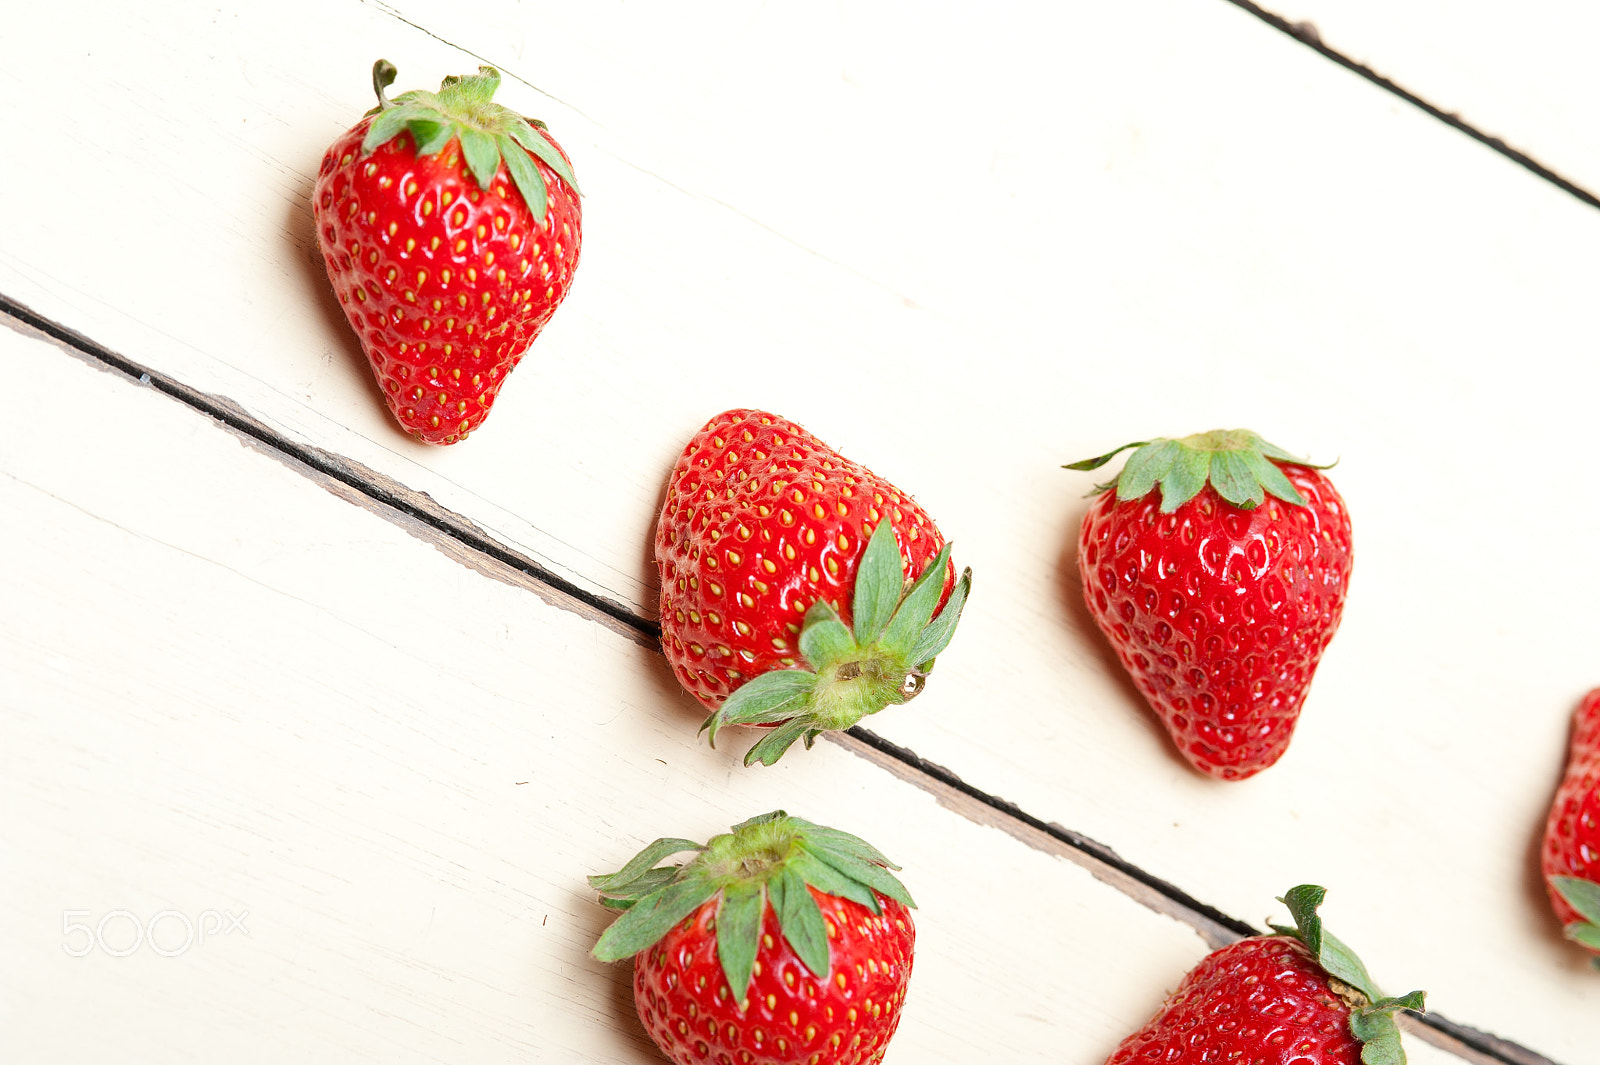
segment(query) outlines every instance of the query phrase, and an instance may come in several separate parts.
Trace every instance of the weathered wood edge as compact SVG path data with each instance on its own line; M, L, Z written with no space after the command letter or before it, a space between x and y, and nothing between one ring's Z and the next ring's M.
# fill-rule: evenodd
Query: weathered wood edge
M857 728L847 733L830 733L827 738L907 783L927 791L941 805L969 821L1004 832L1025 845L1080 866L1096 878L1154 912L1191 927L1212 951L1260 931L1189 897L1177 887L1150 876L1116 856L1113 850L1055 823L1044 824L1013 805L966 786L946 769L884 752L885 742ZM1409 1035L1476 1065L1558 1065L1555 1061L1521 1046L1433 1013L1424 1016L1402 1015L1401 1025Z
M1315 25L1308 21L1293 22L1249 0L1224 0L1234 6L1417 109L1474 140L1591 207L1600 208L1600 197L1581 185L1567 178L1501 138L1484 131L1455 113L1442 109L1383 74L1324 42Z
M364 464L314 446L293 442L253 416L231 398L204 393L108 349L0 294L0 321L15 331L40 340L98 370L122 376L160 392L210 418L246 446L280 462L318 484L331 493L390 522L471 570L535 594L547 604L584 617L646 648L657 647L658 628L620 604L580 589L529 557L501 543L463 515L439 505L429 494L412 489Z
M581 591L526 557L499 543L468 519L363 464L284 437L230 399L204 393L146 367L0 294L0 322L17 333L42 341L93 368L148 386L208 417L243 444L317 483L330 493L389 522L475 572L532 593L551 606L581 616L649 650L659 649L659 627L615 603ZM1121 860L1112 849L1060 825L1035 818L1013 804L964 784L957 775L862 729L828 735L831 741L933 796L939 804L967 820L1006 833L1027 846L1077 864L1098 879L1153 911L1191 927L1212 950L1258 931ZM1560 1065L1553 1060L1488 1033L1432 1015L1402 1018L1408 1033L1476 1065Z

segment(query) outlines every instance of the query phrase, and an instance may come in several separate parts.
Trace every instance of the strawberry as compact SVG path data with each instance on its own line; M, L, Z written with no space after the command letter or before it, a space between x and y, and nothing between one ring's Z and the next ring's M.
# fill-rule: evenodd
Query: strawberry
M732 410L712 418L687 445L672 470L654 544L661 584L660 619L664 652L682 685L711 712L704 726L714 744L718 729L731 724L775 726L744 758L771 765L799 738L808 746L823 731L849 728L864 716L917 696L936 657L949 643L970 589L970 569L956 581L944 538L924 510L891 483L840 455L793 422L755 410Z
M1105 1065L1237 1062L1258 1065L1403 1065L1405 1058L1395 1014L1401 1010L1423 1011L1423 992L1387 999L1377 990L1360 959L1324 929L1316 911L1326 893L1322 887L1301 884L1283 896L1297 927L1272 926L1276 934L1244 938L1205 957L1182 981L1151 1021L1120 1044Z
M1542 870L1551 904L1568 937L1590 950L1600 953L1600 687L1587 694L1574 714L1568 762L1547 818L1541 857Z
M909 893L890 870L899 868L861 838L776 811L747 821L703 845L672 837L653 842L615 874L589 877L607 906L626 910L599 939L593 954L603 962L633 958L634 1004L647 1032L669 1058L680 1065L736 1061L745 1065L868 1065L880 1061L899 1022L911 971L915 936ZM655 864L685 850L698 853L683 866Z
M1343 501L1325 476L1248 431L1220 431L1125 446L1137 449L1091 507L1082 524L1078 560L1088 609L1183 755L1197 770L1225 780L1244 779L1275 763L1287 748L1314 672L1340 621L1351 570L1351 526ZM1070 465L1069 469L1097 469L1125 447L1101 457Z
M577 187L567 157L543 126L491 101L501 78L492 67L481 67L478 75L446 78L437 94L413 90L388 101L383 92L395 77L395 67L380 59L372 73L380 106L335 142L323 159L312 198L318 239L330 281L374 371L386 402L405 430L426 443L449 444L463 439L485 419L503 383L568 292L581 248L581 216Z

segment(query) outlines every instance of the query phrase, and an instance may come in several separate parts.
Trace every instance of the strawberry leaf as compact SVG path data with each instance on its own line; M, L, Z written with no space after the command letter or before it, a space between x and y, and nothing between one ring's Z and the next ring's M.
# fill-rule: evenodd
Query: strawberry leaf
M610 893L634 883L665 858L678 853L704 850L701 845L689 840L674 838L662 838L654 841L632 859L617 873L605 875L591 875L588 879L590 886L604 893Z
M510 136L501 136L501 147L510 175L534 218L541 221L545 218L548 208L548 193L544 180L521 147Z
M1350 1019L1350 1031L1362 1044L1361 1060L1364 1065L1405 1065L1406 1059L1401 1040L1401 1034L1391 1012L1368 1013L1364 1010L1352 1011Z
M1330 974L1361 991L1371 1001L1379 1001L1382 997L1361 959L1346 945L1331 933L1323 931L1323 949L1318 956L1319 961Z
M1247 430L1217 430L1178 439L1162 438L1126 446L1092 459L1066 465L1069 470L1092 470L1103 465L1122 450L1134 449L1120 473L1106 484L1096 486L1096 492L1114 488L1120 501L1140 500L1158 487L1161 493L1161 513L1171 513L1210 485L1224 501L1247 511L1260 505L1268 494L1294 505L1307 505L1304 497L1274 463L1278 461L1311 466Z
M780 875L782 898L777 904L777 916L785 937L808 970L819 979L827 979L831 968L831 958L827 940L826 927L821 911L805 882L793 868L789 866Z
M369 126L363 138L362 150L364 154L389 141L407 128L413 113L404 107L396 105L382 111Z
M434 155L443 150L456 135L455 127L446 121L420 117L409 121L408 126L416 142L416 155L420 158Z
M760 885L742 884L725 889L717 917L717 951L725 976L737 1002L742 1002L747 996L756 957L759 947L765 902Z
M807 849L819 860L844 876L863 884L888 897L893 898L905 905L915 907L910 894L899 880L881 866L863 861L828 849L813 842Z
M1149 442L1136 442L1123 445L1112 451L1096 457L1064 465L1063 468L1081 471L1087 471L1097 469L1108 463L1113 457L1128 449L1145 447Z
M1401 1009L1421 1013L1426 1011L1426 994L1421 991L1414 991L1405 995L1381 1000L1372 1007L1372 1009L1386 1009L1397 1010Z
M1281 934L1297 935L1316 956L1321 953L1322 920L1316 912L1326 897L1326 889L1318 885L1304 884L1292 888L1277 901L1283 902L1289 910L1298 932L1273 925Z
M1323 928L1322 919L1315 913L1325 897L1326 890L1316 885L1300 885L1288 891L1282 899L1296 922L1297 929L1286 933L1299 937L1311 951L1326 972L1361 992L1370 1003L1382 998L1361 960L1352 950Z
M419 158L433 155L444 149L453 139L463 132L457 124L427 104L413 100L402 104L397 104L379 114L363 137L362 151L367 153L408 131L415 142L414 154Z
M1291 504L1303 506L1309 504L1305 498L1275 463L1262 459L1257 466L1257 470L1260 482L1264 490L1275 497Z
M1243 509L1253 509L1264 500L1264 492L1260 484L1258 469L1240 452L1218 451L1211 454L1209 476L1211 485L1223 499ZM1266 461L1257 454L1256 459L1261 462Z
M800 819L790 817L784 810L779 809L750 818L732 827L731 833L737 835L758 825L771 824L777 824L787 821L795 822Z
M888 520L881 520L869 540L858 565L852 603L855 641L858 645L866 646L876 642L899 602L904 588L904 569L892 525Z
M503 159L511 178L535 219L542 221L548 212L548 192L542 176L530 158L530 153L544 162L577 192L577 184L570 166L549 138L536 132L528 120L492 100L501 80L498 70L484 65L476 75L446 77L437 94L413 89L389 101L383 93L395 76L394 67L381 59L375 64L373 77L379 105L363 139L362 153L369 153L408 129L416 142L416 154L419 158L436 154L458 138L464 165L480 188L489 189Z
M1160 440L1148 446L1142 446L1130 456L1117 480L1119 498L1126 499L1140 499L1168 476L1181 450L1176 441Z
M463 158L469 171L481 189L488 190L498 170L500 162L500 150L495 137L478 129L462 128L459 133Z
M625 886L607 889L601 899L602 904L619 909L626 909L635 904L638 900L655 892L678 877L681 868L674 865L653 869Z
M875 914L881 913L881 907L874 892L864 884L841 873L815 856L809 847L802 847L802 852L791 860L791 867L808 883L827 894L852 900L866 907Z
M857 643L850 632L829 603L819 600L807 611L798 643L801 653L814 670L820 671L832 663L843 661L858 653Z
M1405 996L1385 999L1352 1010L1350 1024L1351 1033L1363 1043L1361 1059L1364 1065L1405 1065L1406 1059L1395 1014L1401 1010L1424 1011L1425 1004L1423 992L1412 992Z
M601 937L593 952L601 960L619 960L646 951L700 906L720 894L716 918L716 951L722 971L742 1008L761 949L764 914L769 904L784 937L810 972L825 979L832 965L826 921L812 888L824 899L847 899L882 915L884 896L911 905L908 891L888 870L894 864L861 838L776 811L749 819L703 845L672 838L656 839L615 874L590 877L591 884L603 885L601 904L625 911ZM696 850L695 858L683 866L649 868L654 861L683 850Z
M440 95L452 102L460 101L468 104L483 105L489 102L499 87L501 76L496 68L486 65L480 66L477 74L467 75L451 75L446 77L441 84Z
M1561 897L1589 923L1600 925L1600 884L1577 877L1567 876L1556 876L1551 878L1551 882Z
M882 520L868 540L857 567L852 605L854 628L847 627L832 604L818 599L808 610L798 636L799 650L809 668L774 669L744 682L702 723L713 744L719 730L728 725L779 725L746 753L745 764L772 764L800 738L809 746L823 732L847 729L866 716L912 699L921 692L935 656L950 643L971 587L971 571L964 571L940 614L928 620L943 589L950 548L946 544L908 589L894 528Z
M900 602L883 633L882 642L887 648L905 653L915 644L917 638L930 622L942 591L951 548L948 542L932 562L928 565Z
M795 817L790 819L802 832L809 843L815 843L862 860L894 870L901 869L875 847L863 839L847 832L814 823Z
M817 675L806 670L786 669L769 671L745 683L730 696L719 710L708 717L703 727L709 732L713 747L717 729L730 724L751 725L768 724L791 719L803 712L816 685Z
M1298 457L1250 432L1253 444L1267 457L1290 463L1309 466L1319 469L1331 468L1331 464L1325 465L1318 465L1307 462L1304 458Z
M972 579L971 568L964 570L944 608L920 634L906 659L917 668L925 671L931 667L933 661L948 645L952 639L971 588Z
M769 766L775 763L796 741L802 739L812 729L807 720L802 718L796 718L784 722L751 747L744 757L744 765L748 766L758 762Z
M1600 925L1587 922L1571 922L1563 928L1566 938L1591 950L1600 951Z
M1161 483L1161 512L1168 513L1193 497L1205 486L1210 467L1209 458L1205 454L1192 450L1184 449L1178 451L1166 476ZM1124 493L1119 484L1118 499L1130 499Z
M1307 884L1293 887L1279 900L1287 906L1296 924L1295 928L1271 925L1276 933L1300 939L1312 953L1318 963L1330 977L1350 987L1365 999L1366 1004L1352 1008L1350 1023L1351 1033L1363 1043L1362 1062L1366 1065L1404 1065L1406 1059L1400 1041L1399 1029L1392 1016L1399 1010L1406 1009L1423 1012L1425 1003L1424 992L1416 991L1397 998L1385 998L1377 989L1364 964L1351 949L1325 929L1317 910L1325 898L1326 890L1320 886Z
M546 129L544 123L534 120L525 119L514 115L508 123L507 131L517 142L542 161L576 192L581 192L570 165L560 152L556 150L547 137L536 131Z
M654 944L672 927L686 918L717 893L717 885L707 880L697 878L675 881L656 893L639 900L602 934L592 953L600 961L615 961L634 956Z

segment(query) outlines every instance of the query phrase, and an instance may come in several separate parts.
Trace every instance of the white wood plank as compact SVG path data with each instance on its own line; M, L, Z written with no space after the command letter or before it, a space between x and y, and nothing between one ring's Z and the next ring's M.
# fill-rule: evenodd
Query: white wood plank
M1593 61L1591 43L1600 33L1600 13L1593 5L1569 0L1533 0L1512 5L1485 0L1279 0L1264 7L1292 22L1309 23L1324 43L1491 136L1495 136L1593 194L1600 189L1600 133L1596 132L1592 103L1600 94L1600 74Z
M46 70L113 127L109 151L92 148L85 119L20 105L16 120L77 162L56 187L83 205L115 192L120 210L45 224L20 211L0 221L0 289L194 386L230 397L278 429L396 476L590 588L647 607L649 531L663 476L681 442L716 409L754 402L793 417L918 495L979 574L965 628L915 711L884 715L873 727L1037 813L1088 833L1209 902L1259 921L1264 897L1296 879L1326 879L1378 971L1432 988L1437 1008L1570 1061L1585 1061L1596 993L1545 917L1529 868L1531 840L1558 767L1566 712L1592 679L1585 605L1600 588L1592 563L1572 547L1558 583L1529 584L1539 566L1486 566L1509 550L1480 493L1524 499L1516 543L1566 545L1597 516L1548 456L1583 454L1596 372L1582 345L1595 278L1593 213L1224 5L1152 3L977 16L922 6L913 31L893 5L724 11L674 20L596 4L572 14L508 4L474 17L419 3L394 9L351 3L319 6L330 32L306 39L292 13L163 4L95 13L67 5L24 12L6 88L19 101ZM574 293L485 431L460 449L423 452L388 429L315 270L301 204L322 147L365 106L365 67L384 53L419 85L478 61L447 49L431 32L528 79L554 99L520 90L575 155L590 199L586 260ZM1083 483L1056 466L1130 438L1248 424L1289 447L1343 460L1335 476L1356 514L1358 557L1352 605L1289 761L1260 782L1224 791L1192 778L1172 758L1077 608L1071 547ZM825 130L849 151L843 163L794 149L793 131ZM204 156L137 106L183 115ZM1475 933L1440 944L1441 923Z
M817 19L808 8L716 19L490 8L478 23L446 6L324 5L327 33L275 46L295 17L169 2L87 18L72 3L29 10L13 32L25 48L8 86L18 98L60 82L96 105L64 143L57 124L33 129L71 160L58 188L79 209L87 256L55 215L22 213L6 220L0 289L196 387L231 397L270 422L426 491L563 573L624 602L649 605L648 511L674 447L703 417L730 404L761 403L805 420L830 411L870 443L902 433L881 398L936 419L1019 404L1017 374L962 381L977 352L1005 351L1036 392L1017 418L1052 416L1074 395L1106 395L1125 361L1172 374L1175 395L1206 387L1211 359L1237 361L1239 378L1278 364L1302 322L1342 353L1394 314L1371 295L1428 274L1431 294L1474 307L1473 289L1495 281L1458 231L1459 207L1507 200L1501 236L1549 263L1506 262L1504 272L1531 274L1528 289L1558 299L1570 260L1526 232L1520 212L1562 209L1477 149L1451 145L1450 138L1402 116L1367 129L1373 95L1227 9L1020 14L1001 24L941 8L909 48L893 4ZM370 55L401 54L418 85L475 61L401 20L407 17L549 88L548 102L522 85L522 106L548 114L584 161L592 208L582 283L545 340L507 426L463 449L423 450L388 426L314 263L303 198L323 146L364 107ZM829 185L794 163L788 132L804 116L828 132L850 163L851 181ZM1395 196L1364 161L1375 156L1431 170ZM152 116L176 115L202 152L181 152L177 135L151 146ZM1256 131L1295 122L1308 103L1332 113L1268 143ZM1455 326L1453 350L1484 350L1505 337ZM937 56L958 45L978 79L950 80ZM1266 62L1290 92L1256 100ZM983 205L980 225L943 226L970 202ZM964 147L928 165L955 121ZM24 108L23 122L59 123L60 108ZM1347 317L1343 291L1357 271L1368 280ZM700 352L723 372L681 375ZM82 47L69 57L52 45L70 29ZM1411 221L1409 196L1433 198L1429 213ZM92 147L90 113L111 142ZM1434 196L1448 173L1456 200ZM1383 244L1425 253L1397 259ZM1238 388L1230 408L1253 406Z
M926 244L939 193L900 169L895 194L873 196L881 249L906 250L895 285L964 324L982 307L984 336L946 336L928 384L906 386L902 406L942 425L966 415L975 427L944 441L906 440L903 421L870 415L857 395L816 405L839 418L819 433L910 486L979 565L978 589L961 639L915 713L886 715L871 726L1024 805L1089 833L1234 913L1255 914L1260 883L1310 876L1364 895L1359 941L1385 945L1384 972L1422 958L1440 1009L1569 1060L1593 1060L1586 1033L1600 993L1548 917L1528 858L1561 759L1567 713L1593 679L1588 603L1600 588L1600 570L1577 551L1600 515L1557 464L1529 464L1516 440L1552 456L1585 448L1597 374L1575 346L1589 315L1594 214L1255 23L1162 7L1161 25L1131 12L1113 26L1146 50L1134 63L1109 33L1038 33L1066 58L997 70L1022 34L966 32L967 60L1001 86L942 85L936 63L889 59L888 33L860 46L886 97L925 100L929 116L967 115L975 100L1093 101L1116 117L1056 106L1068 144L964 125L1014 166L954 183L988 192L1011 181L1017 203L981 197L1009 254L991 277L955 270ZM1336 475L1357 515L1358 563L1351 615L1318 688L1296 762L1236 792L1193 778L1174 760L1078 609L1071 540L1084 505L1067 494L1055 464L1146 433L1132 424L1190 425L1247 423L1342 464ZM848 262L842 194L804 213L798 178L785 180L779 139L732 120L741 155L768 160L739 192L828 254ZM1508 536L1562 557L1563 580L1530 584L1526 568L1485 566L1506 554ZM1515 486L1539 508L1518 508L1515 533L1478 516L1481 485ZM724 113L794 113L783 77L761 94L747 89ZM961 344L987 354L982 374L951 372L955 395L937 394ZM1444 944L1418 908L1474 931L1468 942ZM679 391L684 432L697 422L695 391ZM1091 51L1108 49L1141 77L1115 73ZM652 379L649 400L658 409L675 397ZM1130 397L1130 364L1150 383ZM884 203L914 203L904 221ZM1484 375L1513 357L1519 371ZM1087 177L1091 157L1110 175ZM1466 456L1451 444L1482 441Z
M32 413L0 430L0 549L16 560L0 580L0 709L8 739L0 753L0 836L7 903L0 920L3 1057L17 1061L266 1061L299 1060L645 1062L658 1060L631 1014L626 966L599 965L586 952L607 920L582 877L617 866L654 835L711 833L777 804L866 833L901 861L920 904L916 975L889 1061L1102 1060L1206 947L1190 929L1142 907L1075 866L952 813L929 795L831 743L772 773L742 770L733 752L705 750L659 656L581 616L462 567L409 532L340 499L172 401L84 365L14 331L0 331L0 366L78 398L69 417ZM156 945L132 950L134 924L160 915ZM72 957L88 940L73 924L100 927L104 944ZM213 932L185 949L184 918Z

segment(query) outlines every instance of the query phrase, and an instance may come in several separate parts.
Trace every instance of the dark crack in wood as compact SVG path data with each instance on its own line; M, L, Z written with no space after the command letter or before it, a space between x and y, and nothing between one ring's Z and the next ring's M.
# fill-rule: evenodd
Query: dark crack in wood
M393 523L471 569L526 590L554 606L580 614L635 643L659 652L660 626L622 605L584 590L497 541L465 517L444 508L430 497L352 460L286 438L227 398L205 394L109 349L1 294L0 311L11 329L47 341L70 356L153 389L216 421L247 445L301 473L334 494ZM1013 803L968 783L952 771L858 726L828 738L900 779L930 793L944 807L972 821L1002 831L1026 845L1077 864L1093 876L1150 909L1191 927L1211 950L1262 931L1211 906L1125 860L1110 847L1080 833L1028 813ZM1558 1065L1554 1061L1521 1046L1434 1014L1405 1017L1406 1028L1415 1036L1478 1065Z

